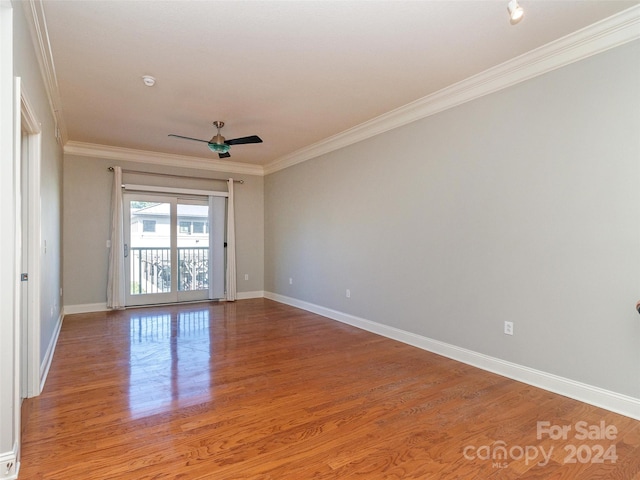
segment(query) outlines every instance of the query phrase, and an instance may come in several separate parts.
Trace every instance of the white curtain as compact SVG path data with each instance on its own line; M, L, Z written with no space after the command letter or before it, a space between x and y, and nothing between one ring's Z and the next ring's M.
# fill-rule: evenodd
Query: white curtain
M114 167L112 198L111 203L112 216L111 221L111 245L109 256L107 295L107 307L113 309L123 309L125 306L125 271L124 248L123 204L122 189L122 172L121 167Z
M228 181L227 217L227 256L226 279L226 301L235 301L237 297L236 272L236 255L235 240L234 185L234 181L231 177Z
M225 200L224 196L212 196L209 196L209 256L208 269L209 287L209 299L225 299L224 238Z

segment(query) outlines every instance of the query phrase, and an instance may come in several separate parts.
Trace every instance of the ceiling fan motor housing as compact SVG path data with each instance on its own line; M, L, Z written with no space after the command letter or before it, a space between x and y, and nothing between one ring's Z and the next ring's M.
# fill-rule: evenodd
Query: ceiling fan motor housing
M214 121L213 124L217 129L217 133L209 142L209 147L212 151L220 153L225 153L229 151L229 146L225 144L225 139L220 133L220 129L226 124L222 121Z
M217 134L211 138L207 146L214 152L221 154L226 154L230 150L230 146L225 143L225 139L220 133L220 129L224 126L224 122L216 121L212 123L218 130Z
M214 144L218 144L220 145L225 144L225 138L218 133L214 136L213 136L209 142L209 143Z

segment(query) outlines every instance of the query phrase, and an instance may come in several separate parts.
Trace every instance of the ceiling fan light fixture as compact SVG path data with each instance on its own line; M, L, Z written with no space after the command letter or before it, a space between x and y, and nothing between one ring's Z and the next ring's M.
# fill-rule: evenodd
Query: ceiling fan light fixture
M519 5L517 0L510 0L508 4L508 10L510 17L511 23L514 24L518 23L522 19L524 12L521 6Z
M226 144L222 143L211 143L211 142L207 144L211 151L218 153L225 153L229 152L230 148L230 146Z

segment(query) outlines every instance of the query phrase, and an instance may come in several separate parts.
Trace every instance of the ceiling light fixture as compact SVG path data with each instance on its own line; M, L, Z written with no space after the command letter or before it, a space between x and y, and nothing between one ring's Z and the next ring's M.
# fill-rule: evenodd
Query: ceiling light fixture
M522 8L519 4L517 0L510 0L508 4L508 10L510 17L511 23L514 24L518 23L522 19L524 12Z
M145 86L150 87L154 86L156 80L154 77L147 75L143 75L142 78Z
M210 142L209 141L208 146L213 152L220 153L225 153L229 152L230 148L230 146L226 144L222 143L223 144Z
M212 137L208 144L210 150L217 153L222 154L228 153L230 149L230 145L225 142L225 138L221 135L220 130L226 124L222 121L216 121L212 123L217 129L217 134Z

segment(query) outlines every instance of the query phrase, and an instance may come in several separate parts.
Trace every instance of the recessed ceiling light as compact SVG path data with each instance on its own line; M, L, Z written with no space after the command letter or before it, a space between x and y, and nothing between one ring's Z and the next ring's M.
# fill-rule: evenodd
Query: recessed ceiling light
M145 75L142 77L144 83L147 87L151 87L155 85L156 80L153 76Z
M522 18L524 13L523 9L519 5L517 0L510 0L508 4L508 10L512 24L518 23Z

